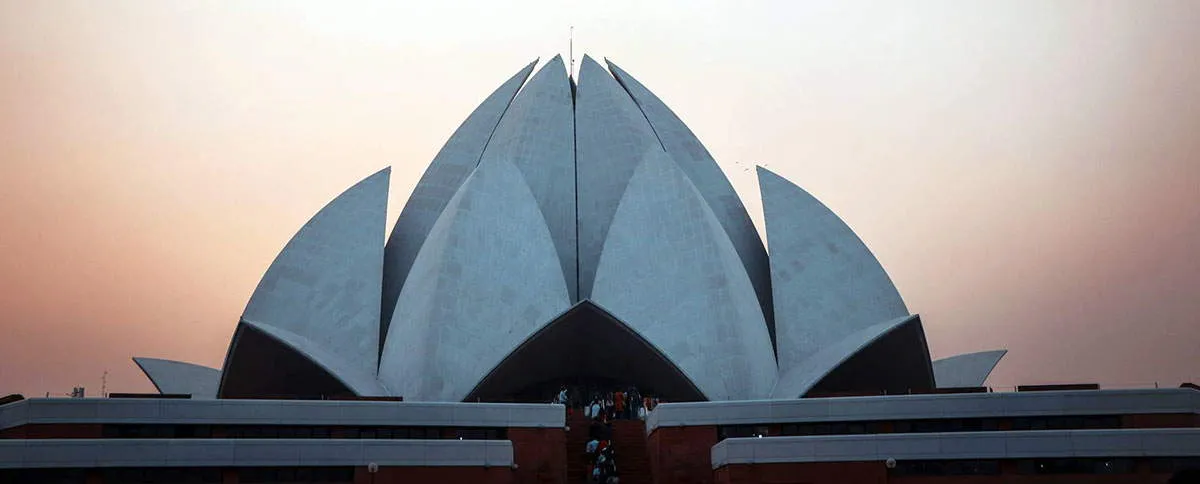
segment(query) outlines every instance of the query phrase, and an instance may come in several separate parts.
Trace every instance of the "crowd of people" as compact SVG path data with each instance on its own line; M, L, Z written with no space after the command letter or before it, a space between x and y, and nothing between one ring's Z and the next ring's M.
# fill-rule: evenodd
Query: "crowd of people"
M617 419L643 419L661 401L657 398L641 394L636 387L630 387L604 392L581 387L573 387L563 386L551 402L567 406L568 415L574 411L582 411L587 418L600 421L602 423Z
M612 440L612 421L619 419L643 419L660 401L656 398L641 394L636 387L621 388L611 391L600 391L595 388L573 387L563 386L551 402L565 405L569 414L580 410L589 421L589 431L588 440L584 451L588 463L587 474L590 483L607 484L618 484L619 480L616 462L616 450Z

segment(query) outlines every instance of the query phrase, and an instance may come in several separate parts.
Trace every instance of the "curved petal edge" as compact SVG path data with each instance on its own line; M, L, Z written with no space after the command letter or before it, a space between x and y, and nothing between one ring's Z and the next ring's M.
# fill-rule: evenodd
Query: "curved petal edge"
M1006 349L986 351L962 354L933 361L933 369L938 388L982 387L990 374L1000 361L1007 353Z
M515 347L572 305L552 237L535 198L518 169L508 161L497 159L479 165L439 217L415 262L398 300L380 364L380 379L394 394L415 401L460 401Z
M211 399L216 398L221 375L221 371L217 369L195 364L179 361L155 358L141 357L132 357L134 362L161 394L189 394L196 399Z
M537 63L536 59L511 77L487 97L463 122L449 138L424 172L398 217L386 244L383 277L383 290L379 336L379 350L382 350L397 300L413 263L436 221L449 202L478 164L498 124Z
M624 322L663 353L691 379L709 400L740 400L766 397L775 381L777 370L766 325L754 289L728 236L690 180L661 149L655 146L645 150L618 206L599 261L592 301Z
M604 68L586 54L581 61L575 103L577 192L578 256L579 299L586 299L591 296L601 254L616 212L632 175L648 149L663 150L648 122L633 100Z
M843 221L822 203L802 189L776 174L758 166L759 183L762 196L770 256L770 267L777 341L776 349L781 372L788 373L827 347L879 322L907 316L908 311L893 283L869 249Z
M326 205L299 230L281 251L266 271L246 307L241 319L272 332L284 332L311 343L345 364L337 365L356 375L374 376L377 363L379 312L382 276L383 239L390 168L385 168L354 185Z
M609 70L642 111L665 150L687 175L712 211L732 242L754 287L764 314L773 345L776 339L774 324L769 263L767 253L760 236L744 206L730 182L709 152L691 130L663 101L636 79L612 62L606 59Z
M561 57L556 55L534 75L511 103L498 124L480 160L481 165L500 159L510 162L520 170L536 201L554 241L564 280L574 301L578 292L577 261L574 119L571 89Z

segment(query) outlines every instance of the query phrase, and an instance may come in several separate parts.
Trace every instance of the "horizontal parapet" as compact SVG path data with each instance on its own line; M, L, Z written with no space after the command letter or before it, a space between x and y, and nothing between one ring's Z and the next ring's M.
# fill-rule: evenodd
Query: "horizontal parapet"
M469 427L522 428L561 428L565 423L565 413L561 405L538 404L345 401L329 400L198 400L176 399L99 399L33 398L0 407L0 429L43 424L119 424L282 425L303 426L307 425Z
M359 467L371 462L381 467L494 467L507 468L513 464L513 444L506 440L400 440L280 439L40 439L34 440L0 439L0 469L106 468L219 467L315 467L344 466Z
M936 383L939 388L952 388L975 387L983 386L993 369L1006 354L1007 350L1002 349L957 355L937 360L932 363Z
M728 465L827 462L883 462L893 458L900 461L926 460L1132 457L1200 456L1200 429L1115 429L1117 430L1025 431L1012 431L854 435L756 438L727 438L712 447L711 462L714 469Z
M1083 391L1007 392L948 394L926 394L715 402L663 403L648 415L646 425L648 434L661 427L679 427L709 425L754 425L832 422L866 422L912 420L1022 417L1160 414L1200 414L1200 391L1176 388L1172 389L1128 389Z
M186 362L154 358L140 357L134 357L133 360L161 394L172 394L176 395L187 394L198 399L209 399L216 398L221 375L220 370Z

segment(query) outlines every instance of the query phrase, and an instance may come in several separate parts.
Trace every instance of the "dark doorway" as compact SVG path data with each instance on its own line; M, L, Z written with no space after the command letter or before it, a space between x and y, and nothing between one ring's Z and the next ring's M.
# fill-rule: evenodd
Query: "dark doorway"
M654 396L673 402L706 400L697 387L655 347L603 309L588 301L583 301L574 306L528 339L512 352L469 393L466 401L512 402L548 402L558 390L560 385L606 388L636 386L643 395Z

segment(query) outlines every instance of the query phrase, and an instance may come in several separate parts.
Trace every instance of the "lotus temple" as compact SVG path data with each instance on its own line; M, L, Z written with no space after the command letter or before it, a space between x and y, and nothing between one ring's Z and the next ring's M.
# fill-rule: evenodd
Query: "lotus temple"
M1027 385L1000 392L985 382L1006 351L994 348L932 361L925 329L869 248L832 209L783 176L760 167L757 172L765 223L765 241L718 163L684 122L657 96L622 68L584 56L576 79L560 57L520 68L471 112L434 157L388 233L389 168L382 167L332 199L287 241L248 298L219 369L156 357L133 357L159 393L104 395L100 398L25 398L17 394L0 400L0 482L408 482L541 483L594 482L585 444L596 438L619 455L615 472L621 483L740 483L1105 482L1165 482L1183 469L1200 466L1200 388L1104 389L1089 383ZM634 390L656 403L646 414L600 419L581 410L576 388ZM555 395L574 389L566 405Z

